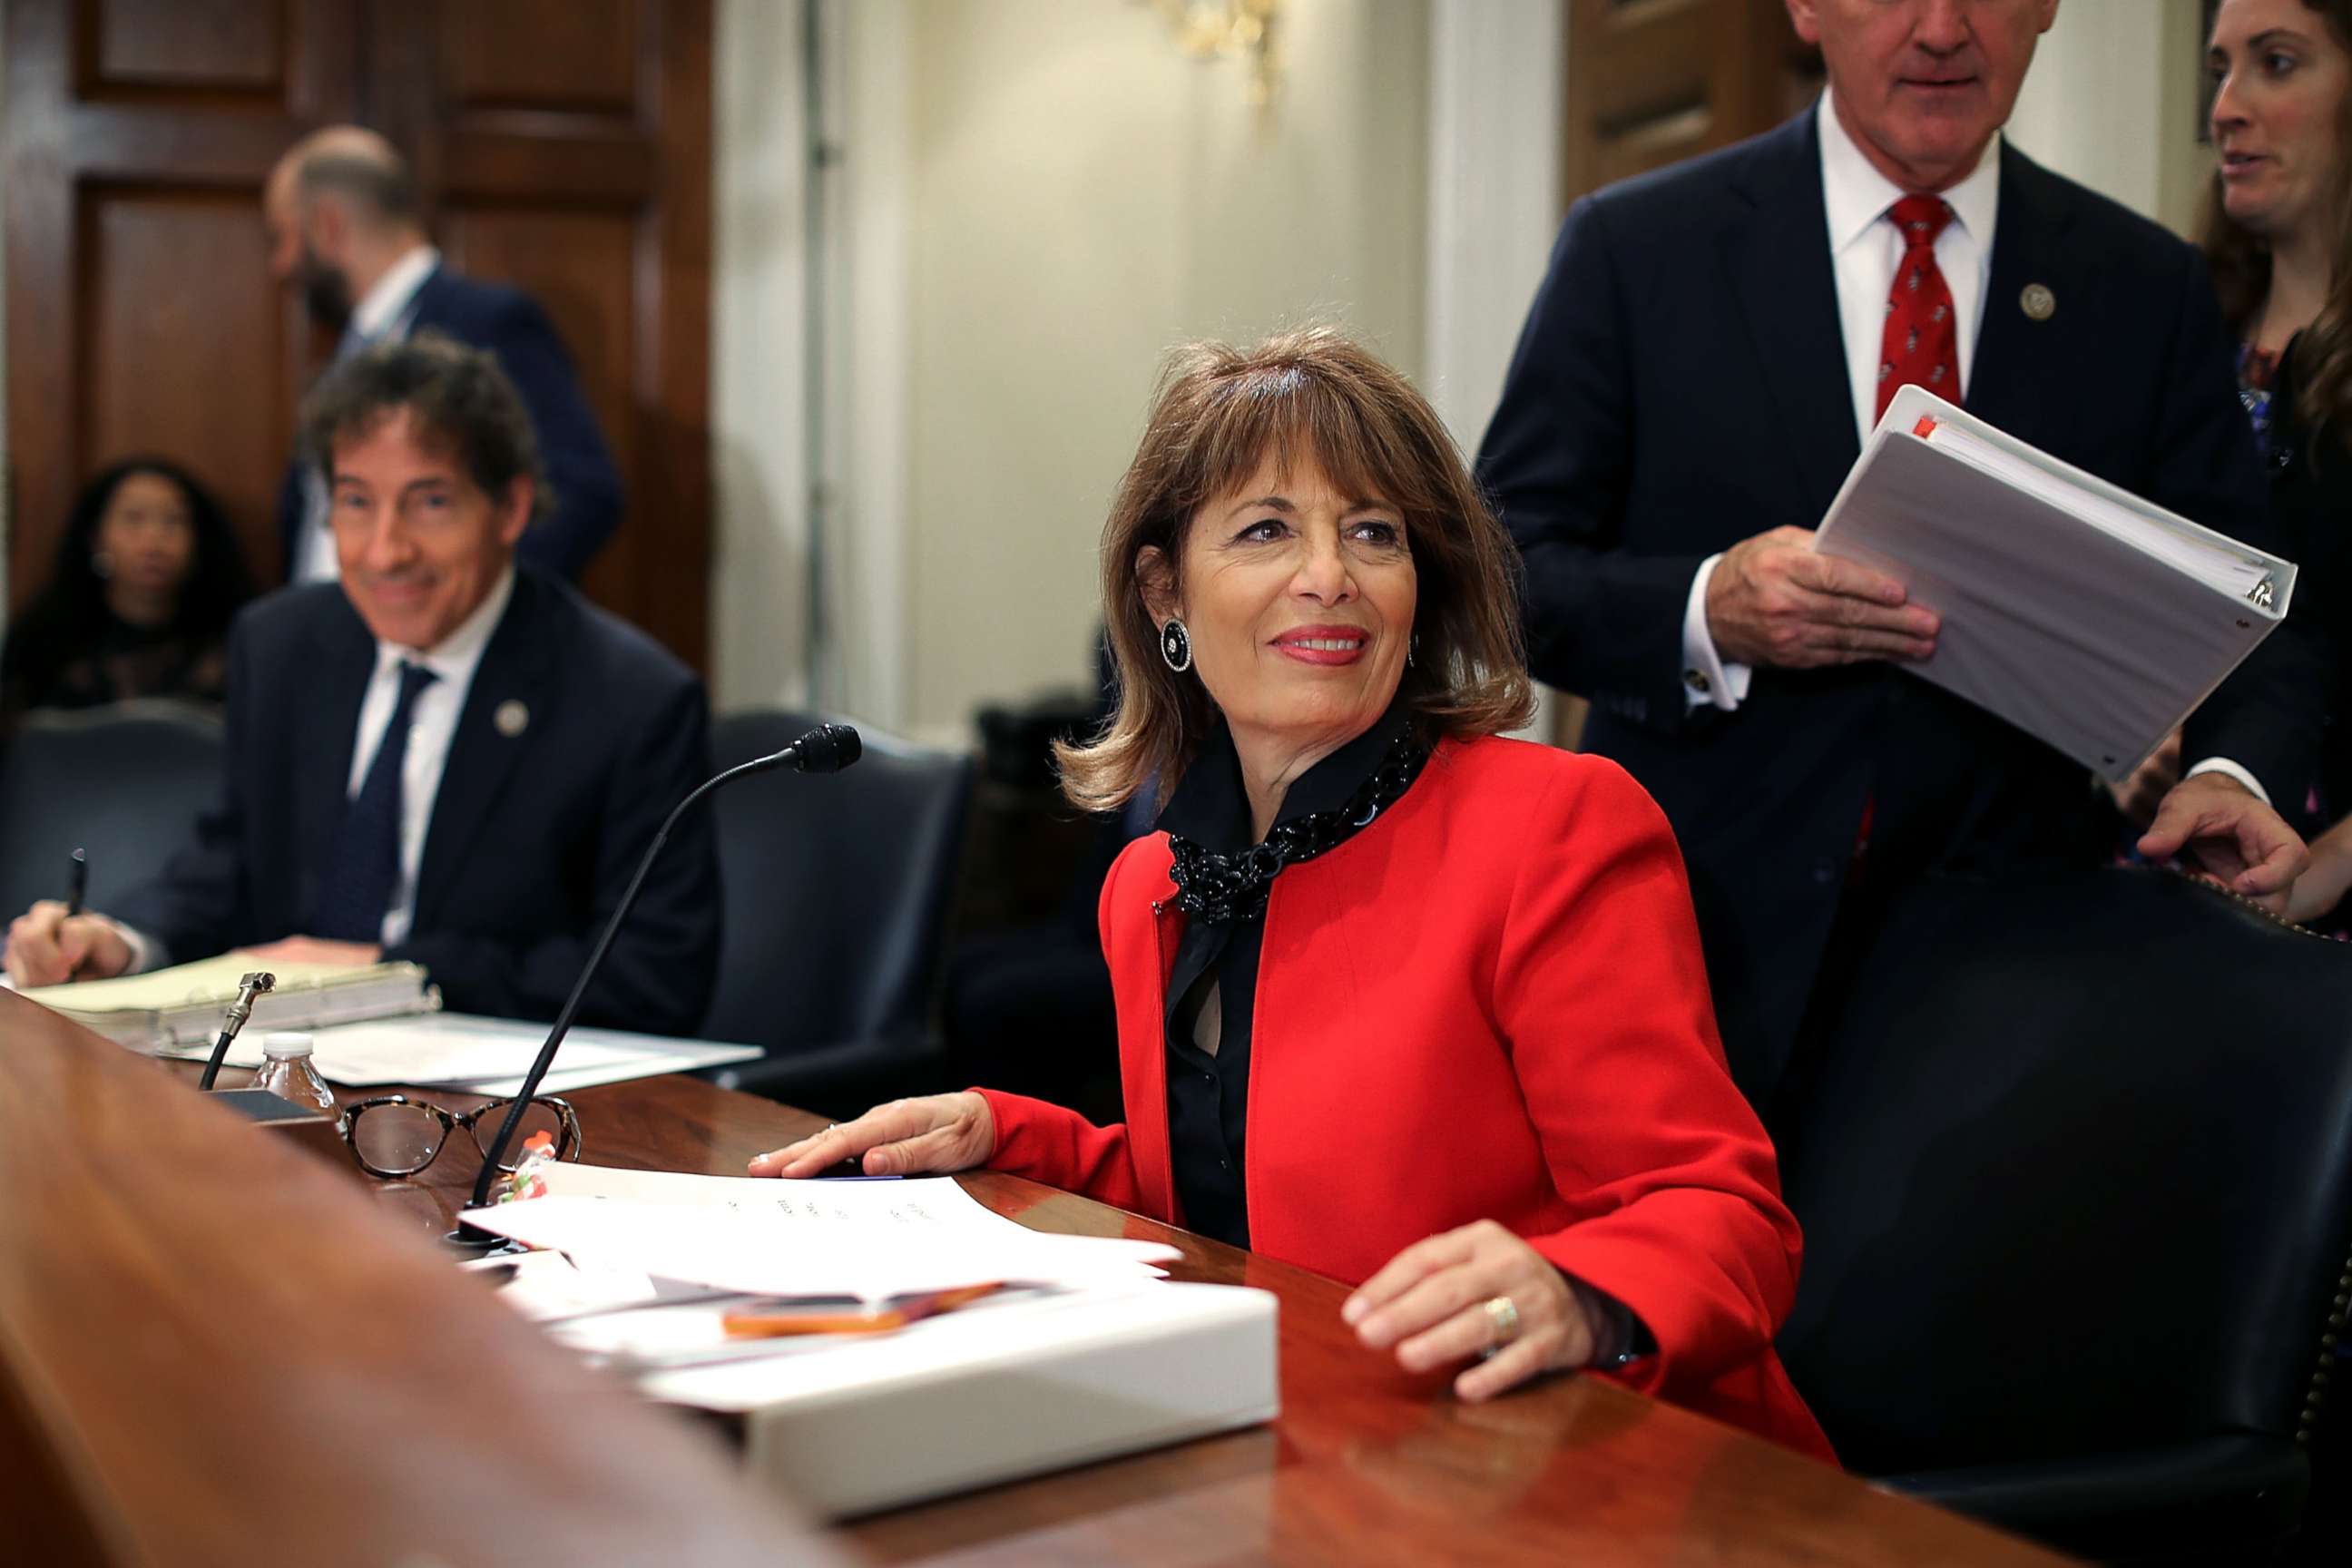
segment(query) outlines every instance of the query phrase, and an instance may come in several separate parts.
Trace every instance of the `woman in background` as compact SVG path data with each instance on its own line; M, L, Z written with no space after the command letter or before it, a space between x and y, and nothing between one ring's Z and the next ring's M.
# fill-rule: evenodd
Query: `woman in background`
M2300 567L2292 616L2335 681L2317 786L2309 798L2277 803L2311 843L2312 864L2295 884L2287 913L2301 922L2339 921L2352 871L2352 735L2339 713L2347 570L2352 561L2352 0L2225 0L2217 12L2208 56L2216 88L2210 123L2220 162L2202 238L2226 321L2238 336L2241 391L2272 481L2272 502L2287 553Z
M1200 344L1173 360L1103 534L1104 610L1119 676L1118 710L1099 740L1060 751L1066 793L1091 811L1169 791L1157 828L1121 853L1101 891L1099 926L1114 984L1126 1121L1100 1128L1064 1107L990 1090L897 1101L751 1163L753 1174L805 1177L849 1157L875 1174L994 1167L1085 1194L1355 1284L1341 1316L1361 1342L1416 1373L1454 1366L1457 1395L1481 1401L1542 1373L1587 1366L1818 1456L1829 1449L1770 1345L1794 1296L1801 1239L1779 1195L1775 1152L1724 1067L1683 865L1663 813L1615 763L1500 737L1529 718L1532 694L1518 641L1517 555L1433 411L1401 375L1336 333L1301 331L1245 351Z
M36 708L80 709L136 698L163 697L217 703L225 693L226 628L251 592L245 563L217 505L191 475L168 460L139 457L106 468L82 489L68 520L50 581L11 624L0 662L0 700L10 716Z

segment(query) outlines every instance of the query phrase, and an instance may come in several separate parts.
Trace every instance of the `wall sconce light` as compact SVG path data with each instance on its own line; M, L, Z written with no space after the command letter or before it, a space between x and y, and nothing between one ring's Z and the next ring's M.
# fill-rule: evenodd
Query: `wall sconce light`
M1252 106L1264 108L1273 100L1282 64L1275 41L1279 0L1152 0L1152 4L1176 33L1178 47L1194 59L1237 58L1245 61L1248 72L1247 97Z

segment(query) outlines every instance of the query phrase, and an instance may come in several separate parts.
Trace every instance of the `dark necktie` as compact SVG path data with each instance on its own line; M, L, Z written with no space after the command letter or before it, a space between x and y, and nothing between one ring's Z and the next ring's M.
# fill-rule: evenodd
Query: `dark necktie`
M1953 216L1944 200L1933 195L1907 195L1894 204L1888 215L1901 234L1905 248L1892 284L1884 330L1875 411L1882 416L1900 386L1917 384L1954 405L1961 401L1956 329L1949 289L1935 258L1935 242Z
M412 662L402 663L397 700L358 795L352 799L339 828L320 893L314 934L324 939L372 943L382 941L382 925L398 880L404 761L416 697L438 677L431 669Z

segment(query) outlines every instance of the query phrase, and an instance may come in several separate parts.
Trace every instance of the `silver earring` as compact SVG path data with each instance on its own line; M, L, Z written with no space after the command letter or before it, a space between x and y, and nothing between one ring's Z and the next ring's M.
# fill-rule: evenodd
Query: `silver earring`
M1171 670L1181 674L1192 667L1192 658L1188 631L1181 618L1171 616L1161 628L1160 649L1165 662Z
M1411 636L1408 646L1407 667L1413 668L1417 661L1418 636L1417 632Z

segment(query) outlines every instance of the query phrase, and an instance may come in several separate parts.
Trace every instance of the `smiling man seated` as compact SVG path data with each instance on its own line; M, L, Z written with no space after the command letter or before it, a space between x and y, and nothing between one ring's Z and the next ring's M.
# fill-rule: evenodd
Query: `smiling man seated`
M226 764L221 799L160 876L100 915L42 902L10 925L6 966L18 986L105 977L248 947L278 962L408 960L425 965L452 1010L531 1018L553 1016L664 815L709 773L707 705L698 679L651 640L514 559L517 542L546 501L528 413L490 356L431 334L353 355L323 379L303 408L303 444L328 480L341 582L289 589L255 605L230 638ZM581 1019L672 1034L695 1027L712 985L719 930L715 844L708 814L683 820L583 1003Z

